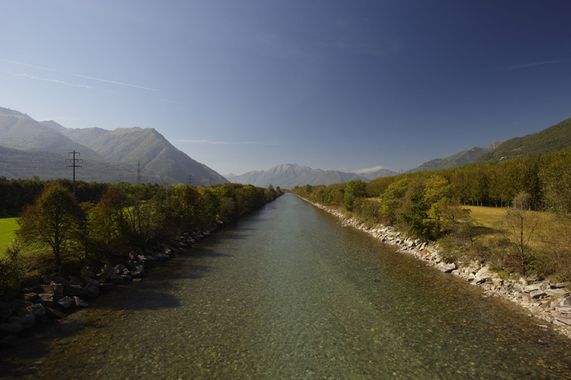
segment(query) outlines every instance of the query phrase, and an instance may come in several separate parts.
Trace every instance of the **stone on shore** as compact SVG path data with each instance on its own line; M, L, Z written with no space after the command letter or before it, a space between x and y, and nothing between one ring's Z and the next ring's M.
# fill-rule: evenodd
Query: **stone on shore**
M63 297L57 301L57 305L66 310L73 308L75 305L75 300L72 298L68 296L64 296L66 297Z
M484 266L475 274L474 281L477 284L483 283L492 278L492 273L487 266Z
M442 262L437 265L437 270L438 268L441 272L448 273L449 273L456 269L457 267L455 263L446 263Z
M542 289L542 283L533 283L535 284L528 285L524 287L524 291L528 293L530 293L534 291L537 291Z
M550 296L555 297L563 297L569 295L569 292L566 290L562 288L551 288L553 289L549 289L545 290L545 293Z
M529 292L529 294L532 299L536 299L542 297L546 295L545 291L538 289L539 290L534 290Z

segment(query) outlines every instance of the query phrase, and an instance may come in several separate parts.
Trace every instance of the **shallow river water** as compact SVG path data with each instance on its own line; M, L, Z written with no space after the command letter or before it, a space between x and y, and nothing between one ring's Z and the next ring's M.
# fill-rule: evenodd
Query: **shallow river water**
M483 298L481 291L449 275L443 274L410 257L397 253L361 232L341 226L335 218L287 194L236 225L212 235L186 253L153 270L142 282L118 289L100 298L87 309L70 316L56 325L39 332L1 357L3 375L51 379L76 379L305 378L404 378L408 379L503 378L571 378L571 343L551 331L537 327L541 322L530 318L518 308L500 300Z

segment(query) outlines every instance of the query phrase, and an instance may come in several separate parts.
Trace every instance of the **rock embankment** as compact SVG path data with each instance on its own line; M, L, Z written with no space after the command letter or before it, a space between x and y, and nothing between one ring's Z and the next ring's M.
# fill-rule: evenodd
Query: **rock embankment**
M16 339L18 334L30 329L43 321L62 318L75 311L89 306L88 302L119 285L125 285L142 280L148 269L157 264L166 261L190 248L194 243L211 233L217 228L213 227L203 232L195 232L182 235L169 244L164 244L154 250L142 251L136 254L131 254L123 264L111 265L104 265L99 267L87 266L75 275L66 277L44 275L39 283L35 286L24 290L20 298L7 301L0 301L0 346L9 345Z
M349 226L365 232L386 244L395 247L397 252L411 255L423 261L427 264L443 272L458 276L473 285L481 287L485 296L500 297L515 303L529 311L530 315L552 324L553 328L571 339L571 296L569 291L571 287L569 283L552 283L548 280L538 281L533 278L516 277L505 279L485 265L475 261L450 263L444 261L438 244L410 238L392 227L379 224L372 226L367 225L357 218L349 215L337 209L303 199L309 203L339 218L343 226ZM540 324L539 328L547 328L547 324Z

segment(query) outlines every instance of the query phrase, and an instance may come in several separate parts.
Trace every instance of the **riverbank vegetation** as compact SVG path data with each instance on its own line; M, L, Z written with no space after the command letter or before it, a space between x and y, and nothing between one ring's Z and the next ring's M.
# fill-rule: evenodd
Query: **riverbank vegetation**
M107 184L78 182L75 187L68 181L10 180L0 179L0 215L12 217L0 220L0 244L4 247L0 256L0 298L17 295L22 287L33 285L43 275L67 276L77 274L86 266L98 267L120 263L125 263L133 258L169 243L183 234L209 232L223 224L230 223L279 196L282 190L271 187L264 189L248 185L228 184L210 187L184 185L130 184Z
M476 260L489 265L503 273L516 273L527 276L548 277L561 281L571 281L571 237L568 233L571 227L571 151L566 151L528 157L524 157L492 163L475 164L459 168L430 172L408 173L396 176L379 178L368 183L358 181L326 186L306 186L294 188L294 193L320 204L341 208L367 222L395 226L414 237L436 241L444 248L447 261Z

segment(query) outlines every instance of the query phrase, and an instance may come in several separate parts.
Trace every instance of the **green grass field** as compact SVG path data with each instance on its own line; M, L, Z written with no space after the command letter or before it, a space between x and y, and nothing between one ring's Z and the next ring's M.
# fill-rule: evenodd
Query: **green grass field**
M474 220L477 225L498 230L502 230L505 217L507 209L503 208L499 208L478 206L463 206L462 208L470 210L470 214Z
M530 243L531 246L540 250L545 251L550 250L553 245L554 231L562 231L563 234L571 227L568 221L557 217L552 213L536 211L529 211L527 223L536 225ZM509 229L506 223L506 218L507 208L502 208L475 206L463 206L463 208L471 210L470 214L474 220L475 225L484 228L489 232L483 235L489 239L494 239L501 238Z
M0 218L0 257L4 255L6 248L10 246L15 236L15 232L18 228L17 218Z

